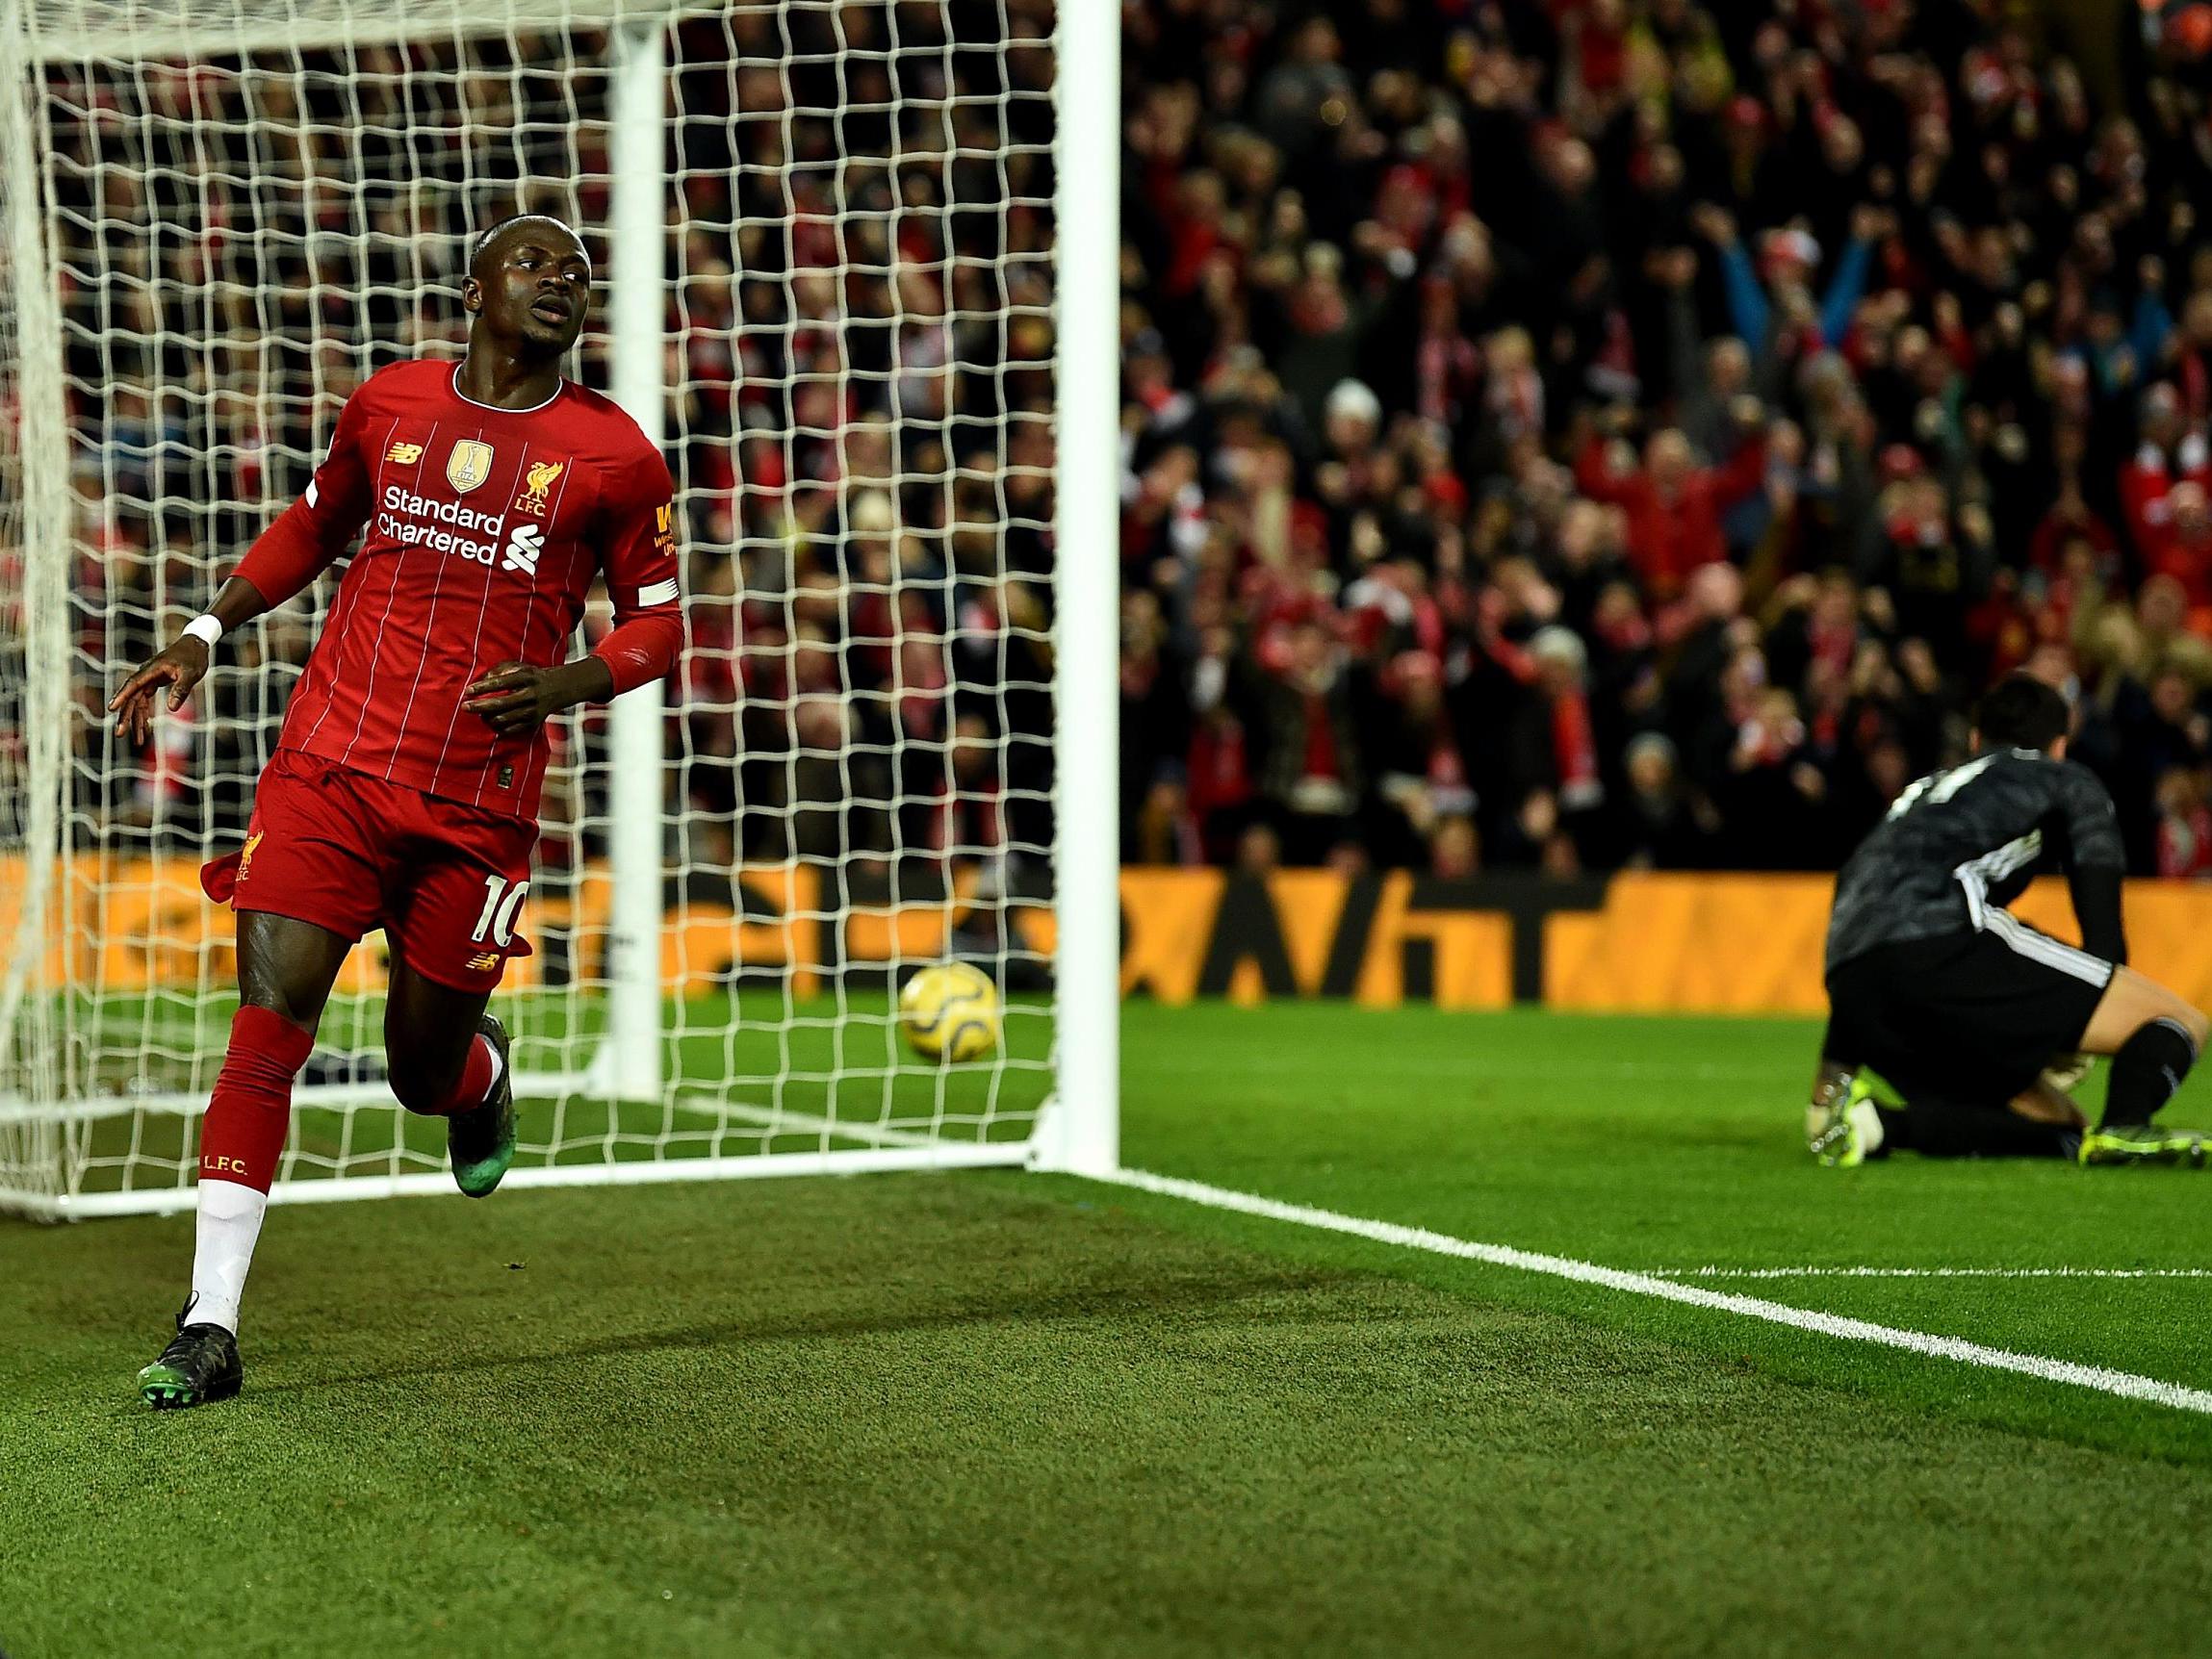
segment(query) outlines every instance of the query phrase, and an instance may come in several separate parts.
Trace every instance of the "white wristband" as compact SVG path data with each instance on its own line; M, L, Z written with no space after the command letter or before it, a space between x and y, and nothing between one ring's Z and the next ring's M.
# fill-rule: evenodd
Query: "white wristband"
M201 640L211 652L224 634L223 625L213 615L203 613L187 624L183 630L183 634Z

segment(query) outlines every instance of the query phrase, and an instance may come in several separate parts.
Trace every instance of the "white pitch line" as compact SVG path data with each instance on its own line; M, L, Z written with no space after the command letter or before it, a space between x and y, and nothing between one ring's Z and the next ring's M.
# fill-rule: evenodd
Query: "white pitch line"
M943 1138L925 1131L910 1131L884 1125L722 1099L706 1090L678 1088L671 1103L676 1109L716 1118L751 1123L773 1135L808 1134L858 1140L880 1146L925 1147Z
M1654 1277L1666 1279L1765 1280L1830 1278L1883 1279L2089 1279L2094 1280L2212 1279L2212 1268L1968 1267L1798 1266L1747 1268L1709 1265L1705 1266L1645 1269Z
M1993 1347L1964 1340L1904 1329L1704 1288L1650 1273L1619 1269L1573 1259L1455 1238L1431 1231L1290 1203L1178 1178L1124 1169L1096 1179L1209 1207L1367 1239L1727 1313L1842 1340L1860 1341L1991 1369L2006 1371L2199 1414L2212 1415L2212 1391L2131 1373Z

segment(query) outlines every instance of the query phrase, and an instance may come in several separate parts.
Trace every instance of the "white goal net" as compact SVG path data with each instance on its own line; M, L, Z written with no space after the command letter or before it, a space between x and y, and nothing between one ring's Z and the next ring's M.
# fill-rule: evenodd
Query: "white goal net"
M223 643L209 681L141 747L114 735L103 704L133 667L206 603L251 539L303 488L348 391L390 360L459 354L461 257L471 231L515 210L568 217L596 255L603 301L571 372L660 425L685 535L688 651L670 684L561 723L523 933L533 944L494 1003L515 1034L527 1182L1023 1160L1054 1085L1058 685L1055 497L1056 39L1050 0L792 0L684 10L543 0L371 8L315 0L0 0L0 1206L74 1214L188 1203L197 1128L236 1005L230 915L200 896L199 863L233 848L337 576ZM382 1084L382 935L350 958L303 1077L279 1195L341 1196L438 1187L444 1126L402 1114ZM1005 1041L985 1060L939 1067L902 1046L890 995L914 965L957 957L985 969L1006 997Z

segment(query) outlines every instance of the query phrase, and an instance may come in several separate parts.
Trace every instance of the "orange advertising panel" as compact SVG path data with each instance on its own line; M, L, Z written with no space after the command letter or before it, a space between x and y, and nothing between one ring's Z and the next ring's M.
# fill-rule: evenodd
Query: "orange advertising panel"
M704 989L726 982L740 968L788 971L795 995L812 995L831 962L881 963L896 942L908 958L941 954L957 906L877 905L856 900L833 914L822 904L822 871L810 865L746 867L700 890L672 894L661 935L661 975L667 985ZM200 892L195 858L81 855L57 875L44 926L43 983L98 985L110 992L227 987L234 980L233 916ZM592 865L550 891L542 872L524 905L518 927L533 953L509 963L503 985L520 990L602 973L612 893L612 880L604 865ZM383 936L373 933L348 959L338 986L343 991L374 991L384 983L387 960ZM0 921L16 915L24 900L24 862L0 858Z
M1833 882L1830 877L1630 873L1611 881L1602 908L1584 913L1556 913L1544 918L1542 1000L1550 1007L1592 1010L1771 1012L1819 1012L1824 1007L1822 950Z
M1380 1008L1412 1001L1456 1009L1497 1008L1521 1001L1581 1010L1816 1014L1822 1010L1821 952L1832 882L1828 876L1653 873L1562 881L1511 874L1451 881L1401 871L1355 876L1315 870L1243 877L1213 869L1137 869L1122 872L1122 993L1176 1005L1208 996L1247 1004L1274 998L1328 997ZM862 972L945 954L974 897L965 881L938 899L834 893L835 873L806 864L753 867L671 884L661 941L661 975L671 989L707 990L744 971L789 975L794 995L813 995L845 967ZM62 873L41 935L41 980L117 991L225 989L233 979L232 917L201 895L193 859L85 855ZM548 891L542 875L521 917L535 954L511 964L506 984L522 990L602 975L611 894L611 876L595 864ZM2125 903L2134 963L2202 1006L2212 1006L2212 884L2130 882ZM2076 937L2064 883L2044 881L2015 906L2023 918L2069 940ZM1010 906L1005 916L1022 948L1049 956L1055 938L1051 909L1037 903ZM384 979L383 940L375 935L348 960L344 989L373 990ZM22 860L0 857L0 926L17 914L24 896Z
M1394 872L1352 877L1323 870L1278 871L1259 879L1211 869L1138 869L1122 872L1123 991L1175 1004L1212 995L1246 1004L1275 997L1332 996L1379 1007L1414 999L1454 1008L1499 1008L1513 1001L1512 920L1466 885Z
M1823 875L1625 874L1610 881L1603 909L1586 914L1556 913L1545 920L1543 1001L1550 1007L1580 1009L1820 1014L1826 1008L1820 967L1833 880ZM2212 1007L2212 885L2140 880L2127 883L2124 904L2132 964L2203 1007ZM2022 919L2071 943L2080 941L2066 885L2054 879L2040 881L2012 907Z

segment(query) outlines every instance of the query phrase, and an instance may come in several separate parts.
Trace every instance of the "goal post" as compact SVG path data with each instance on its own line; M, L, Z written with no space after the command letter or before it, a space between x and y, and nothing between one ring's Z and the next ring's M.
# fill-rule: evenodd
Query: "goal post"
M1056 1086L1039 1138L1039 1162L1046 1167L1100 1176L1119 1167L1119 992L1120 933L1118 769L1104 759L1119 754L1119 7L1062 0L1058 60L1083 71L1057 75L1058 357L1056 382L1058 600L1056 651L1062 750L1076 762L1063 770L1055 864L1058 943Z
M101 706L137 660L204 604L249 541L305 483L347 391L389 360L459 353L458 268L470 230L508 210L558 212L584 230L603 286L577 369L659 440L677 476L692 643L679 676L561 722L523 932L533 944L494 1004L513 1031L524 1128L515 1186L998 1164L1103 1173L1119 1161L1118 639L1118 9L1071 0L743 0L723 6L611 0L0 0L0 1210L61 1217L189 1206L197 1128L234 1008L231 918L198 895L197 864L232 848L336 578L226 640L206 684L141 750L115 739ZM350 957L301 1081L276 1196L303 1202L446 1190L440 1125L401 1113L381 1080L382 939ZM890 997L913 967L952 957L985 968L1006 998L1006 1040L985 1060L940 1067L903 1047Z
M608 311L613 396L656 446L665 446L667 384L664 322L667 314L663 143L666 64L662 22L650 16L620 19L612 30L610 238L612 248ZM665 757L664 686L654 680L614 700L610 713L612 793L609 860L612 878L607 1034L600 1056L604 1090L627 1101L657 1101L663 1086L660 959L662 848L658 806Z
M57 1197L65 1161L57 1011L24 964L57 924L53 873L61 841L59 792L66 681L37 670L35 648L50 644L31 624L62 613L67 601L64 563L31 552L65 522L64 478L27 436L40 421L57 428L64 411L62 323L48 269L41 223L35 66L14 16L0 33L0 599L9 602L9 639L0 644L0 722L13 727L0 743L0 834L19 850L25 876L0 894L0 921L9 957L0 983L0 1079L12 1086L0 1089L0 1194L16 1187L24 1204L48 1205Z

